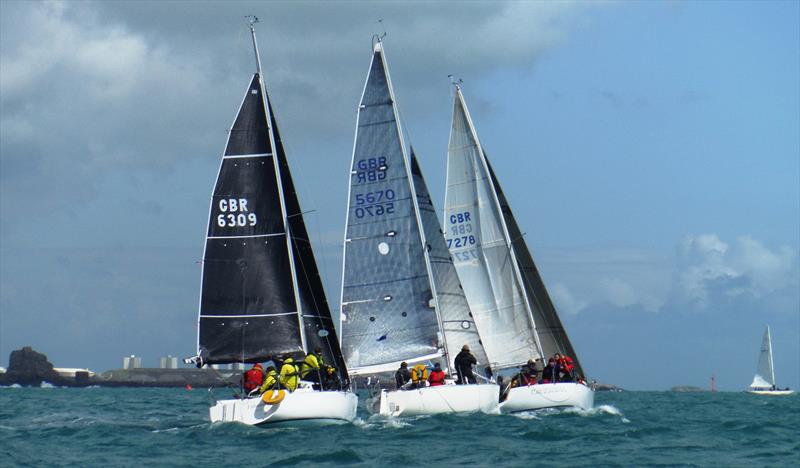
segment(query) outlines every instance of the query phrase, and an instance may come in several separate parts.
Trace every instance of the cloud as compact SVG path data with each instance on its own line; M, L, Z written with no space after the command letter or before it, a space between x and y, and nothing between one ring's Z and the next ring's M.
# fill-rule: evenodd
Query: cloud
M783 247L773 250L768 248L761 242L749 236L741 236L731 245L722 241L715 233L685 237L678 248L678 262L679 268L676 272L675 291L675 300L689 304L700 309L708 308L716 298L728 300L744 296L759 298L798 284L798 252L790 247Z

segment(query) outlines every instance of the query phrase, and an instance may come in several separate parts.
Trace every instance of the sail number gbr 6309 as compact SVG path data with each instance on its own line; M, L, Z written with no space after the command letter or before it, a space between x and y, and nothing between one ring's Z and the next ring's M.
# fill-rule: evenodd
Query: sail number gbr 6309
M222 214L217 215L216 222L219 227L235 227L254 226L258 223L256 214L248 211L248 200L245 198L224 198L219 200L217 207Z

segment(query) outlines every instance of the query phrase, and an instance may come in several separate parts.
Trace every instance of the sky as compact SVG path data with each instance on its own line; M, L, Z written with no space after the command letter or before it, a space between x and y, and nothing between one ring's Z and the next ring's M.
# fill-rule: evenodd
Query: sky
M384 44L403 122L441 215L452 100L449 73L459 77L478 132L588 377L636 390L664 390L676 385L707 387L713 374L721 390L742 390L752 381L764 326L771 325L778 386L800 387L800 2L638 2L40 2L0 1L0 365L7 366L10 351L30 344L59 367L120 368L123 355L142 355L144 365L157 366L159 356L194 356L202 255L210 197L227 133L255 66L244 15L254 14L265 77L315 249L329 301L337 315L341 284L341 258L356 109L370 63L372 34L387 32Z

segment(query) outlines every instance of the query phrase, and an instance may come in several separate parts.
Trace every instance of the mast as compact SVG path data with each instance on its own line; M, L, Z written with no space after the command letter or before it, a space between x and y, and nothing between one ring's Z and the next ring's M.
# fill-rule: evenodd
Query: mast
M308 354L308 349L305 331L305 327L298 283L299 279L294 261L294 252L292 242L292 234L287 214L285 197L281 175L278 163L277 153L278 149L275 141L274 130L271 124L273 120L270 103L265 89L255 31L254 25L259 22L257 16L247 15L252 40L260 90L262 94L265 111L267 118L268 134L273 156L272 158L276 177L278 181L278 191L280 199L280 203L286 235L289 262L291 271L293 289L297 307L297 313L299 329L302 347L304 352Z
M501 215L499 220L502 228L506 244L515 274L518 283L524 290L525 286L517 260L504 216L502 216L502 210L492 178L489 175L489 185L491 188L492 199L498 211ZM488 176L490 173L485 155L466 104L463 98L460 84L454 83L456 90L456 96L460 103L469 126L470 131L476 144L479 156L484 169ZM541 345L532 310L527 293L522 294L529 321L533 330L533 334L538 351L542 358L547 359Z
M767 341L768 347L767 346L768 351L770 374L770 382L774 387L776 383L775 379L773 357L771 339L771 335L769 325L767 325L766 332Z

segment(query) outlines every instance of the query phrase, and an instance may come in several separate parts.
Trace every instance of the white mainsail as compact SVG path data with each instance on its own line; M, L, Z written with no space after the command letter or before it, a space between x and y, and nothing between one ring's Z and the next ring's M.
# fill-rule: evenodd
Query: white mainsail
M457 85L448 155L447 184L444 222L446 239L486 351L493 368L499 369L513 367L526 363L529 359L543 357L517 266L498 200L492 185L488 167L461 93Z
M750 387L756 389L772 388L775 384L774 368L773 364L771 340L770 329L767 325L763 336L756 373Z

